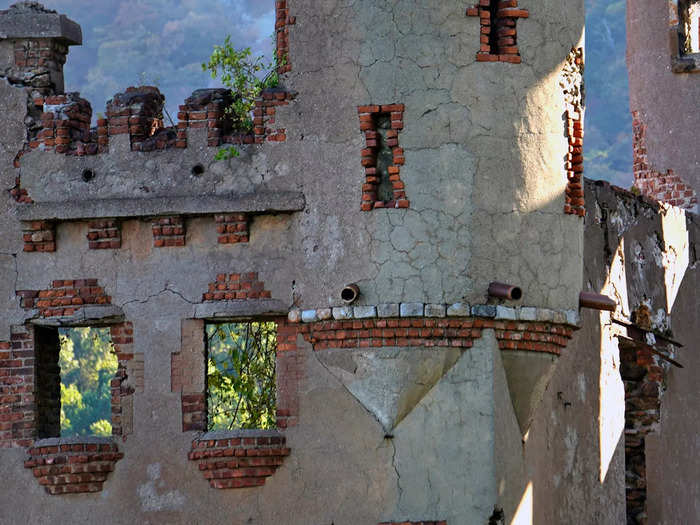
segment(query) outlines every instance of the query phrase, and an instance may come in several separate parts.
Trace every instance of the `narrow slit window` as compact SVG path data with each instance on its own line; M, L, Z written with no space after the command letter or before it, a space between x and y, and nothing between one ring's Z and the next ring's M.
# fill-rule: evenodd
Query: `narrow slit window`
M207 361L207 430L256 429L269 429L276 428L276 376L277 326L276 322L254 321L238 322L206 325Z
M680 34L681 54L693 54L700 53L700 0L679 0Z
M378 182L377 187L377 201L386 202L393 200L394 194L394 189L390 180L389 167L393 165L393 155L392 148L388 145L392 139L388 136L391 129L391 118L389 113L378 113L374 117L377 134L377 154L376 165Z

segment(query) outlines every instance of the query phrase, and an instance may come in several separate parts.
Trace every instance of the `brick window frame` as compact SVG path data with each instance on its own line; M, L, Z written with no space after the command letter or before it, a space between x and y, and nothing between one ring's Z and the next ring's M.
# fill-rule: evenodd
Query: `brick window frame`
M181 394L183 432L196 431L188 459L196 462L204 478L213 489L229 489L258 487L264 485L266 478L274 474L291 452L286 444L285 429L297 425L299 405L298 397L299 385L302 376L300 359L297 350L297 327L289 323L286 317L257 315L207 319L187 319L182 321L182 346L180 352L171 355L171 390ZM207 359L206 342L206 324L221 324L249 321L272 322L277 324L276 387L276 428L267 430L261 429L239 429L228 431L207 431L207 387L206 367Z
M522 61L519 51L517 37L517 19L529 17L529 11L518 7L518 0L480 0L475 6L467 9L466 17L478 17L480 21L480 46L475 59L480 62L502 62L518 64Z
M143 358L136 358L133 349L133 327L130 322L118 321L111 323L70 323L65 326L74 327L109 328L112 349L118 360L117 370L110 382L112 437L84 436L60 437L60 419L56 413L60 411L60 372L56 372L60 347L58 328L55 324L46 324L39 318L27 324L23 330L16 329L18 346L24 354L31 355L34 366L32 375L23 378L22 392L34 392L27 405L16 407L22 410L33 409L31 417L25 419L21 427L21 438L4 445L28 447L24 467L32 470L32 474L49 495L53 495L100 492L109 475L115 468L116 463L124 457L124 453L119 451L118 439L126 440L133 430L133 393L143 391Z
M178 352L171 354L171 392L180 392L182 413L182 431L207 432L207 402L206 367L207 357L205 339L205 324L220 324L251 321L275 322L277 326L276 385L276 428L280 431L297 424L299 407L298 398L299 382L302 376L296 340L298 327L289 323L286 317L257 315L219 318L186 319L182 321L182 338L181 347Z
M404 127L404 104L394 103L394 104L358 106L358 113L360 124L360 128L365 140L365 146L362 150L362 165L365 171L365 180L362 186L362 192L361 211L367 211L383 208L409 208L410 202L406 195L405 186L400 176L401 167L405 164L404 150L399 145L399 135ZM391 150L392 163L386 167L388 182L391 186L392 192L391 199L384 200L379 198L379 191L382 175L379 171L378 158L382 146ZM386 131L384 139L387 144L381 145L382 139L377 129L379 118L387 118L390 123L390 129Z
M133 350L133 327L131 322L119 322L114 324L94 323L72 323L65 327L74 328L109 328L113 352L117 359L117 370L110 381L111 399L110 418L112 426L112 439L121 437L124 441L133 430L132 414L133 406L132 394L143 391L143 360L135 357ZM49 411L60 411L60 399L44 399L52 385L48 386L41 384L46 381L54 382L56 378L50 376L56 375L54 359L57 364L60 350L60 343L58 337L58 327L37 322L30 326L29 331L33 345L35 366L34 371L34 389L36 398L34 424L34 435L39 439L60 438L60 423L53 420ZM60 385L61 377L59 371L56 385ZM72 440L80 437L71 436Z

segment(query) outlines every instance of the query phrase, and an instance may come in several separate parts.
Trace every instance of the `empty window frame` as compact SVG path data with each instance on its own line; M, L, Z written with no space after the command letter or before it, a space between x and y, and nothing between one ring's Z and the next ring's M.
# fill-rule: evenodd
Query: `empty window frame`
M276 379L277 323L268 321L245 321L205 325L207 352L207 430L256 429L270 429L276 427Z
M35 327L37 431L37 438L83 436L100 436L107 437L112 435L112 381L117 371L118 363L108 328L81 327L77 328L65 328Z
M679 30L680 54L693 54L700 53L700 0L678 0Z

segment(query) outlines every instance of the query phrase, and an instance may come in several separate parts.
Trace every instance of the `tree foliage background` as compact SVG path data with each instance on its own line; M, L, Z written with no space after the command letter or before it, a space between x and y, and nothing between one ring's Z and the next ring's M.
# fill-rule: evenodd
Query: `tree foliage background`
M276 339L276 324L271 322L246 322L242 323L211 324L206 327L208 356L207 368L208 406L208 430L228 430L236 428L248 429L252 428L263 429L275 428L276 418L276 398L275 365L277 344Z
M108 328L83 328L59 329L60 348L59 361L61 372L61 436L87 435L110 436L112 431L111 420L111 393L110 382L114 378L118 364L111 341Z

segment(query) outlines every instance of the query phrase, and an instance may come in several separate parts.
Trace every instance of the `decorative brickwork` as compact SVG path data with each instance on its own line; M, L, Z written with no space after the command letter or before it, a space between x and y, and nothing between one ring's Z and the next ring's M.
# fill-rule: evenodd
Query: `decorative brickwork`
M627 524L647 524L646 508L647 488L645 446L645 437L657 428L660 421L661 396L664 390L665 375L669 365L664 361L647 346L620 340L620 371L625 389L625 454L626 476ZM668 352L673 349L669 345Z
M271 292L264 289L264 282L258 280L258 272L249 272L247 273L218 274L215 282L209 284L207 292L203 294L202 301L208 301L258 299L266 299L271 298Z
M11 342L0 342L0 448L31 446L36 438L54 437L60 435L60 369L58 365L59 342L57 329L50 327L34 327L12 326ZM133 354L133 327L127 322L111 326L111 337L118 360L117 372L110 385L112 391L111 402L112 435L126 437L132 430L132 394L136 391L143 391L144 381L143 354ZM23 303L35 301L23 297Z
M179 106L176 147L181 148L187 147L187 129L208 129L208 146L220 146L223 136L231 133L231 121L225 117L225 110L233 101L231 91L223 88L217 89L201 89L194 91L192 95L186 99L183 105Z
M28 450L29 457L24 461L24 466L31 469L34 476L50 495L76 493L85 493L101 491L109 473L113 471L116 463L125 456L118 449L116 443L103 443L90 441L83 443L62 443L58 440L51 440L59 443L44 446L40 445L32 447Z
M694 189L686 183L670 169L664 173L654 170L649 164L647 154L646 135L647 127L638 111L633 111L634 180L634 184L643 194L660 201L686 209L693 209L698 203L697 195Z
M183 431L207 431L206 352L204 341L205 333L204 321L192 319L182 321L181 344L180 351L171 355L171 392L181 392L182 420ZM303 369L297 349L296 342L298 327L290 324L284 318L266 318L265 320L277 323L277 335L276 376L277 387L276 400L276 428L284 429L297 424L299 409L299 384L303 376Z
M506 351L512 350L551 353L549 354L560 355L562 350L566 347L573 334L573 328L568 326L549 323L533 322L528 323L524 322L482 320L474 324L483 328L494 328L499 348Z
M111 304L111 297L105 294L104 289L98 285L97 279L81 279L77 280L54 280L50 288L43 290L23 290L17 291L17 295L21 297L21 306L26 309L38 308L41 317L67 316L73 315L82 305L97 304Z
M121 234L119 222L113 219L89 221L88 225L89 229L87 236L89 243L89 249L119 249L121 246Z
M292 67L290 58L289 35L289 26L296 24L296 17L289 15L288 0L278 0L275 2L276 16L275 26L276 46L276 54L278 66L277 69L278 74L283 74L291 71Z
M23 250L26 252L56 252L55 231L55 223L48 221L32 221L23 224L23 236L24 246Z
M228 244L247 243L249 240L248 215L243 213L227 214L215 215L215 220L218 234L217 241L220 244Z
M29 143L30 147L58 153L81 156L98 154L97 133L90 129L92 110L90 103L86 100L79 97L78 93L70 93L65 95L57 95L34 99L35 106L42 108L41 121L42 129L37 133L36 138Z
M36 419L34 386L35 368L34 342L32 331L22 326L12 326L10 341L0 341L0 448L19 447L26 447L31 445L35 436Z
M154 247L158 248L165 247L185 246L185 224L184 217L180 216L170 216L168 217L162 217L155 219L152 224L152 230L154 241Z
M481 26L480 35L480 48L476 56L477 61L484 62L496 62L521 63L517 42L517 19L522 18L529 18L528 10L518 8L518 0L479 0L478 5L467 9L466 16L479 17Z
M585 94L584 89L584 61L583 48L572 48L568 56L562 71L560 82L564 97L565 104L564 113L566 135L568 139L568 150L565 162L567 179L565 213L585 217L585 208L583 184L583 151Z
M253 112L253 125L254 143L260 144L266 141L271 142L285 142L287 137L285 128L274 128L270 127L275 124L276 108L280 106L288 105L296 96L296 92L289 92L280 88L263 90L261 97L255 100L255 106ZM241 142L241 137L232 136L225 139L226 142L237 144Z
M468 348L472 346L473 339L481 337L481 332L473 319L433 319L417 318L415 319L375 319L344 321L321 321L314 323L299 325L298 330L313 346L314 350L322 350L330 348L364 348L390 346L457 347Z
M403 117L404 109L404 104L390 104L388 105L371 105L358 107L360 126L365 138L365 147L362 151L362 165L365 170L365 181L362 187L362 211L368 211L377 208L408 208L410 203L407 199L404 184L401 180L400 173L401 166L405 163L404 151L399 145L398 135L404 127Z
M481 329L494 329L500 350L516 350L549 353L559 355L566 346L573 333L573 328L563 325L541 322L496 321L488 319L468 318L435 319L419 317L410 319L372 319L345 321L321 321L299 325L298 332L313 345L314 350L322 350L330 348L362 348L394 346L417 347L455 347L468 348L472 346L473 340L481 337Z
M274 474L290 453L290 449L285 447L286 441L284 436L275 433L262 431L260 436L255 436L253 432L246 432L240 437L234 437L209 439L205 437L192 441L192 449L188 456L190 460L199 462L199 469L207 480L212 488L225 489L263 486L266 478Z
M233 130L231 121L225 113L226 108L232 103L233 99L230 91L226 89L203 89L197 90L180 106L178 116L177 148L187 148L187 129L208 129L207 136L208 146L215 147L224 144L261 144L265 142L279 142L286 141L286 129L270 127L275 124L276 107L286 105L295 98L295 93L289 92L281 88L270 88L263 91L259 97L254 101L252 134Z
M112 99L108 101L106 111L108 136L126 134L130 136L131 149L135 151L151 151L155 149L164 149L175 144L175 133L173 129L170 137L159 135L159 138L155 138L156 133L163 129L163 113L164 97L156 87L148 86L128 87L125 92L116 94Z

